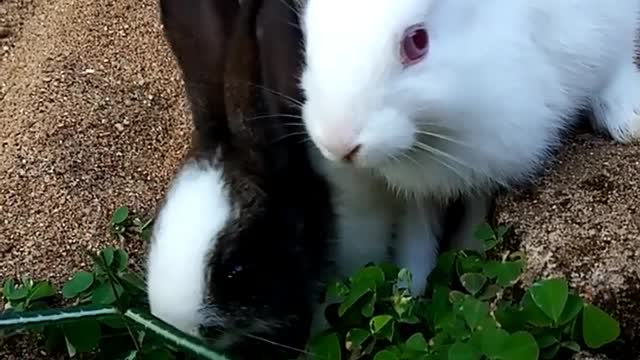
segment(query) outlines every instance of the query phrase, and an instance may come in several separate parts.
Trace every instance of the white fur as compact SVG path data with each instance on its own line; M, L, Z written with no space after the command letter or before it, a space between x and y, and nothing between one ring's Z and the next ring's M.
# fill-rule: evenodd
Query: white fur
M630 137L640 126L634 112L640 104L638 74L632 62L640 5L637 0L621 0L614 6L599 0L491 0L479 2L472 0L308 0L303 13L306 61L301 83L307 99L303 109L303 116L312 140L324 154L337 147L350 148L359 143L363 146L355 160L356 166L376 169L394 186L413 193L443 195L468 191L494 183L510 183L530 176L540 163L549 147L556 144L559 132L577 110L596 102L609 103L609 111L600 114L602 124L613 124L613 136L620 140ZM405 27L424 21L430 36L429 52L422 62L404 69L398 58L400 37ZM417 130L437 133L419 140L439 151L408 152L418 136ZM365 11L367 16L355 16Z
M233 216L233 212L229 194L222 179L221 170L207 162L190 161L179 171L166 196L166 202L160 211L155 222L148 260L147 280L149 301L152 314L185 332L197 336L199 325L209 320L211 308L204 314L206 291L207 257L215 248L218 233Z
M340 188L358 188L359 182L340 173L363 169L386 180L389 188L408 197L446 198L463 193L471 202L482 201L483 193L499 185L506 185L530 178L540 166L551 148L558 144L561 130L567 127L579 110L590 109L594 111L594 123L618 141L627 142L640 137L640 73L633 63L634 44L640 16L640 0L621 0L613 4L600 0L307 0L302 12L306 64L300 79L306 100L302 110L305 124L312 141L331 165L325 166L335 181L344 183ZM429 51L421 62L405 68L400 62L400 41L405 28L417 23L424 23L429 35ZM383 215L381 222L396 210L392 202L381 202L373 207L370 196L359 194L342 206L352 207L358 225L369 226L358 220ZM476 203L460 234L470 234L482 210L482 203ZM336 164L356 144L361 147L350 168ZM368 220L372 227L360 230L366 234L379 232L375 221ZM437 229L423 232L428 243ZM348 231L343 241L368 241L355 239ZM406 224L406 228L417 228L417 224Z
M405 213L398 232L398 239L395 252L397 263L410 270L413 276L413 281L410 288L412 294L421 294L425 289L427 285L427 277L435 266L438 250L438 236L441 229L441 215L442 209L437 202L425 202L418 200L407 204Z

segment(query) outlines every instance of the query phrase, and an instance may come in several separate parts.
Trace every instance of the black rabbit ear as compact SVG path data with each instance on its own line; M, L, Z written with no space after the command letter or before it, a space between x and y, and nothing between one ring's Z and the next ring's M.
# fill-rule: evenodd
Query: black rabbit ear
M248 138L241 141L256 140L254 132L247 122L256 116L261 110L261 98L258 93L262 81L261 77L260 56L256 35L256 19L262 5L262 0L243 0L230 41L233 45L228 48L227 61L224 75L226 112L229 118L229 123L232 133L237 136Z
M223 79L227 49L238 9L239 5L237 0L160 0L160 15L166 37L183 75L187 94L191 104L193 120L196 133L206 143L215 143L215 139L224 140L227 136L227 129L224 99L224 84Z
M297 0L266 0L257 20L257 30L263 81L263 96L269 114L278 114L282 116L266 118L262 127L270 129L279 146L273 148L272 162L270 166L276 170L281 169L285 173L287 168L296 167L304 167L308 165L307 146L301 126L291 126L295 123L302 125L301 114L301 107L303 95L298 85L302 64L303 35L300 24L301 3Z
M266 86L265 97L270 113L288 114L292 115L298 113L302 98L298 85L298 81L302 65L302 32L299 22L299 14L301 5L299 0L266 0L258 20L257 27L260 51L263 55L261 59L263 71L263 80Z

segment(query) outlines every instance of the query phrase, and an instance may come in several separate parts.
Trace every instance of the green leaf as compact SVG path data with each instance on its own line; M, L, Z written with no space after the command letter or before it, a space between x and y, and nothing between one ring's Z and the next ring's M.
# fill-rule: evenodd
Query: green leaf
M112 247L105 247L101 252L101 256L104 260L106 266L111 266L112 263L114 259L114 253L115 249Z
M559 344L561 345L561 346L574 352L576 352L576 353L581 351L581 347L580 346L577 342L573 341L566 341Z
M537 360L540 352L536 341L532 335L527 332L519 331L509 336L496 358L502 360Z
M374 266L367 266L359 271L352 279L352 284L361 283L365 283L369 285L373 289L380 285L384 284L385 278L384 271L380 267Z
M558 321L559 326L567 324L578 316L584 307L584 301L579 297L575 295L571 294L567 297L567 301Z
M455 290L451 290L449 294L449 300L452 304L456 305L460 305L469 295L466 294L460 291Z
M502 289L502 288L497 285L493 284L489 284L478 298L480 300L487 301L485 300L490 300L494 298L499 294Z
M338 315L341 317L351 308L363 297L367 294L371 293L373 291L368 284L364 283L357 283L352 286L348 295L345 299L340 305L338 309Z
M5 299L9 293L15 288L15 280L11 278L4 280L3 285L2 294Z
M555 359L560 349L561 348L559 343L556 344L551 346L543 349L541 349L540 357L545 360L550 360Z
M378 286L382 285L385 279L383 270L378 267L374 266L368 266L359 271L352 279L352 285L349 293L339 307L338 314L341 317L358 301L367 294L376 290Z
M90 288L94 281L94 277L93 274L86 271L79 271L68 281L64 285L62 289L62 294L65 299L69 299L75 297L79 294Z
M384 275L384 279L391 279L398 278L399 276L400 268L397 266L391 263L387 262L382 262L377 264L378 265L376 266L382 270Z
M369 318L373 316L375 308L377 297L375 292L372 292L369 296L368 300L362 305L361 312L364 317Z
M377 353L376 354L373 359L376 360L399 360L399 357L394 353L390 351L386 350L382 350Z
M466 273L473 273L477 272L482 271L483 260L475 254L466 254L465 252L465 256L461 255L457 257L457 261L456 263L458 276L461 276Z
M367 339L368 340L370 337L370 332L364 329L354 328L349 331L346 336L346 346L347 350L352 351L355 349L360 349Z
M142 276L136 273L132 272L124 272L126 273L119 274L118 277L120 279L126 284L144 293L146 290L145 284Z
M492 358L498 356L504 347L507 342L509 338L509 334L504 330L496 328L489 328L481 330L477 333L482 351L486 355Z
M432 297L432 301L429 307L429 318L434 326L437 326L446 315L449 314L452 307L449 299L449 295L450 291L448 287L439 285L436 285Z
M309 352L315 355L317 359L336 360L341 360L341 348L339 339L337 334L333 333L325 334L314 338L311 342L309 348Z
M93 304L109 305L114 304L117 298L113 288L118 292L118 297L122 294L124 290L121 285L117 284L113 284L109 281L105 281L98 286L93 292L91 299Z
M464 288L473 296L480 292L486 283L487 281L487 277L479 273L467 273L460 276L460 280Z
M490 261L486 263L485 262L483 271L485 275L491 278L496 278L496 281L499 286L506 287L510 286L514 282L516 281L522 272L523 268L523 261L509 261L505 262L495 261Z
M409 296L399 294L393 295L393 308L400 318L404 318L408 315L412 315L413 306L414 304L413 299Z
M438 257L436 265L436 269L440 271L444 274L448 275L453 273L453 268L456 263L457 258L459 253L452 251L451 251L440 254Z
M558 338L553 334L549 333L545 333L538 336L536 338L539 348L545 348L558 344L559 342Z
M448 360L481 360L481 354L476 351L472 346L466 343L456 342L449 348L448 355Z
M325 299L327 303L331 303L342 302L349 293L349 288L341 281L331 281L327 287Z
M526 292L522 300L523 311L522 312L526 321L531 324L540 327L547 327L552 325L552 321L540 308L534 301L531 296L530 292Z
M488 304L471 297L468 297L464 302L462 306L462 312L466 322L468 326L472 329L474 329L482 323L489 315L489 311Z
M127 253L127 252L121 249L116 249L114 253L114 258L113 263L110 267L116 272L121 272L125 270L128 266L129 257Z
M497 238L502 239L510 229L511 225L506 225L508 226L502 225L501 225L497 227L495 232Z
M494 239L495 235L494 231L491 226L487 223L483 223L476 228L474 232L474 236L477 240L484 241L490 240Z
M30 293L28 299L31 302L39 300L45 298L53 296L55 293L55 289L51 283L47 281L42 281L35 284Z
M406 342L406 346L409 350L417 352L426 352L428 347L428 344L424 337L421 333L414 333Z
M412 276L411 272L407 269L403 268L399 270L397 277L397 283L399 287L406 289L410 288L410 287L412 283Z
M29 289L27 287L23 286L18 286L10 289L10 291L6 292L3 293L5 297L6 298L10 301L12 302L16 302L22 300L23 300L27 297L29 293Z
M84 320L75 322L68 323L63 326L64 333L68 341L72 344L76 351L81 352L89 352L97 347L100 339L100 326L98 322L94 320Z
M601 309L591 304L585 304L582 317L582 333L586 345L592 349L596 349L617 339L620 334L620 327L618 322Z
M393 317L389 315L380 315L373 317L370 321L370 328L372 333L375 334L380 333L393 319Z
M351 280L352 283L351 290L338 309L338 316L342 317L347 311L365 295L376 290L376 288L384 283L384 272L379 267L373 266L367 266L358 272Z
M568 297L568 282L564 279L557 278L553 279L548 279L533 284L529 290L532 298L536 304L548 317L552 319L554 323L557 323L565 307Z
M149 242L152 236L152 228L144 228L141 232L140 236L144 242Z
M112 216L112 220L111 221L113 225L119 225L125 222L127 219L129 215L129 211L127 207L123 206L124 207L120 207L115 210Z

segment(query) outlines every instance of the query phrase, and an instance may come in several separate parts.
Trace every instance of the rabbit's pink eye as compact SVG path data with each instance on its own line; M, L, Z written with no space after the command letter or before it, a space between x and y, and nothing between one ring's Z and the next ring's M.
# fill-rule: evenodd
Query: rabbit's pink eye
M401 44L401 48L402 62L405 66L413 64L425 57L428 49L428 33L422 24L410 26L407 30L406 28Z

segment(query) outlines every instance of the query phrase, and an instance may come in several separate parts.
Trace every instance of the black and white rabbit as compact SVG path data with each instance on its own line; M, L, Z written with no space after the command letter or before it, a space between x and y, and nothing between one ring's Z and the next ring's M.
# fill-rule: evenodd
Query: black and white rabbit
M351 195L341 211L354 219L354 229L372 236L345 242L347 258L382 258L389 220L401 214L396 261L411 268L419 282L432 268L441 232L442 208L451 198L462 197L469 208L456 241L470 245L472 226L484 218L492 190L527 181L538 172L551 151L560 143L563 130L571 126L580 111L591 110L595 126L609 133L617 141L624 143L640 138L640 75L638 55L640 0L623 0L613 3L596 0L451 0L303 0L301 9L305 63L300 82L305 98L302 113L309 135L325 159L325 169L336 186ZM413 288L419 292L426 286L426 279Z
M195 130L191 152L173 180L155 221L148 259L148 293L152 314L188 333L210 339L217 348L238 359L282 359L295 354L285 348L304 349L314 308L330 265L328 261L333 231L333 215L328 184L312 167L307 155L307 145L296 136L295 116L279 115L299 111L281 96L270 96L280 93L295 97L297 54L299 35L291 24L296 17L284 0L243 0L240 4L232 0L160 0L161 16L167 39L181 69L191 105ZM280 61L284 54L292 54L291 60Z

